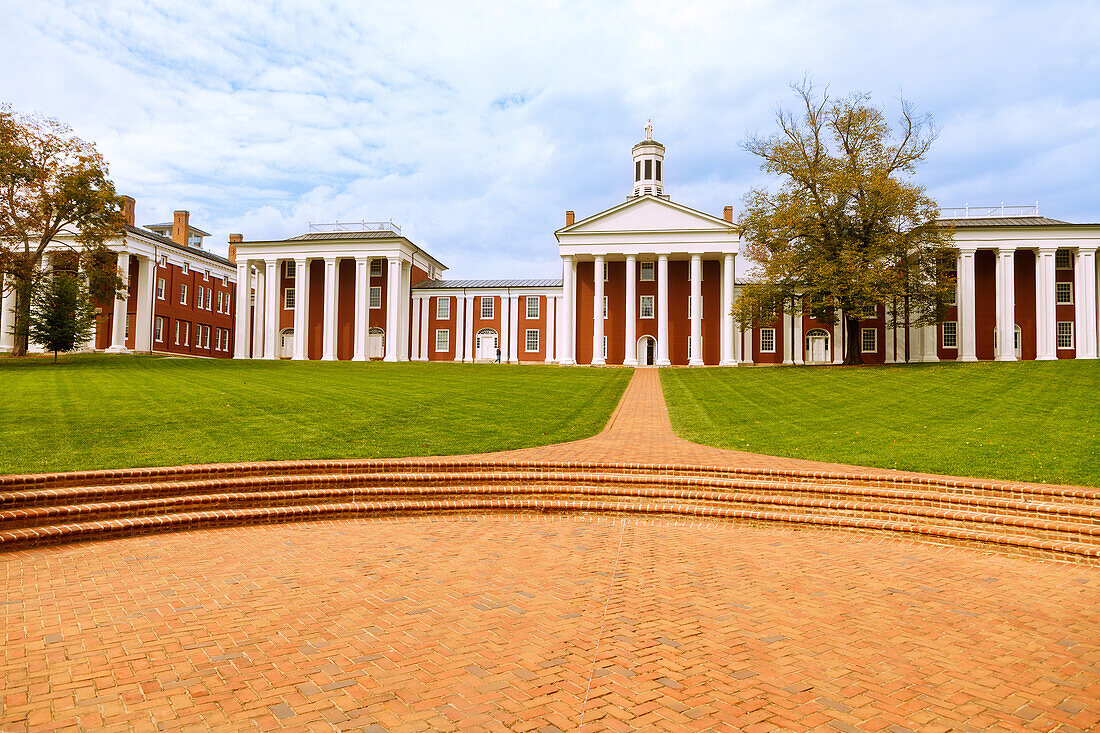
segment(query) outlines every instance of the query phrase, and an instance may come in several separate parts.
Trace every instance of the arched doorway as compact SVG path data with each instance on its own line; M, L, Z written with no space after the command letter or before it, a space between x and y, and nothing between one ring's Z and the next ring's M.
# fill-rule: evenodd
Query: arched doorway
M1014 336L1013 345L1014 355L1017 360L1022 359L1022 332L1020 327L1018 324L1014 326ZM995 355L998 353L999 349L997 338L997 329L995 326L993 330L994 351Z
M809 364L815 364L828 363L829 357L829 344L830 336L824 329L813 329L806 333L805 340L805 362Z
M655 364L657 343L655 339L651 336L643 336L639 338L637 345L637 359L640 366L652 366Z
M497 332L493 329L489 328L483 328L476 334L475 355L475 359L482 361L495 361L497 356L498 340Z
M368 330L368 359L382 359L385 354L385 331L381 328L373 327Z
M279 358L284 359L290 359L293 357L294 343L294 328L287 328L280 331L279 340Z

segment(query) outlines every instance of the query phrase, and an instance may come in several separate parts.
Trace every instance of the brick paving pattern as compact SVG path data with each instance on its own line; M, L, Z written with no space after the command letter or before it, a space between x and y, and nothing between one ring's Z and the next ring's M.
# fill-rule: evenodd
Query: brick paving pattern
M885 731L1008 730L1080 731L1100 729L1100 568L937 546L886 536L660 518L515 516L476 512L471 515L357 519L205 530L2 553L4 654L0 674L0 730L533 730L854 730ZM477 457L488 460L649 463L891 475L901 473L763 456L691 444L672 434L656 370L639 368L605 431L589 440Z

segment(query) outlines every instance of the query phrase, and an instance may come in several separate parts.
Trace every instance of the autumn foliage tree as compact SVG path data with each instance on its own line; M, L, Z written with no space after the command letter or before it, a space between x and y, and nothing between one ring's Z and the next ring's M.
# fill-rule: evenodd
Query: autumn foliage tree
M123 222L122 203L107 175L107 165L93 144L77 138L69 127L52 118L20 115L3 105L0 109L0 274L4 293L14 292L14 356L27 354L31 298L46 274L41 271L42 256L51 242L62 242L80 258L80 269L87 278L94 297L114 298L125 285L115 269L115 259L105 246L108 241L121 235ZM57 236L71 232L73 245L68 238L58 241Z
M744 253L759 265L739 297L733 313L744 325L754 320L771 320L785 305L824 323L837 323L842 317L848 346L843 363L862 364L858 339L861 319L876 313L879 306L887 303L891 325L922 326L942 320L954 286L954 251L950 229L937 222L939 207L911 177L938 134L930 116L917 116L911 104L901 101L898 129L892 129L883 111L870 105L869 95L855 94L835 101L806 82L792 87L799 97L798 112L781 109L776 114L779 130L774 135L749 137L743 147L761 159L761 170L780 178L779 190L753 189L747 194L740 222Z

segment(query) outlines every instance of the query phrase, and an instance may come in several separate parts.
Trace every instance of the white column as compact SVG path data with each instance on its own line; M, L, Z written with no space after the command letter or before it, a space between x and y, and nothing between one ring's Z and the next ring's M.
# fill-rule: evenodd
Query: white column
M937 325L929 325L922 327L923 357L923 362L939 362L938 351Z
M265 260L265 286L266 290L263 308L264 330L263 359L273 360L277 358L278 322L280 293L279 260Z
M235 338L234 359L250 359L250 347L251 337L250 333L251 289L250 267L247 261L237 262L236 304L235 321Z
M912 325L908 327L908 337L910 345L910 362L917 363L924 361L924 350L922 334L924 330L918 326Z
M155 262L149 257L138 257L139 265L137 283L137 304L135 324L135 351L144 352L153 351L153 328L155 288Z
M545 337L544 341L545 363L555 363L557 360L555 351L556 337L556 325L555 320L556 312L557 298L552 296L545 297L545 310L544 329Z
M464 341L464 362L475 362L475 344L474 317L474 296L467 296L465 300L465 323L462 337Z
M519 327L519 296L514 294L508 295L510 332L509 359L509 363L518 363L519 359L520 328Z
M398 320L400 297L401 261L397 258L389 257L387 262L386 315L385 352L384 361L391 362L397 362L400 348L400 339L398 335Z
M310 273L307 258L295 259L295 291L293 360L308 360L308 343L309 280Z
M735 254L726 254L723 259L722 270L721 358L720 365L727 366L735 366L737 362L735 350L734 321L732 313L735 284Z
M604 314L603 310L604 290L603 270L605 265L604 255L597 255L594 259L593 274L594 290L593 301L592 365L604 365L606 362L603 355L604 331Z
M1097 313L1096 286L1097 280L1095 247L1088 248L1081 246L1078 250L1075 260L1075 283L1074 292L1075 314L1075 342L1077 359L1096 359L1098 355L1097 330Z
M574 352L572 348L575 316L575 299L573 283L574 261L572 256L563 256L563 287L562 310L559 321L559 342L560 364L568 366L575 364Z
M1014 249L998 249L996 265L997 285L996 299L997 347L995 360L1000 361L1015 361L1014 340L1015 327L1014 308ZM929 350L925 344L925 355Z
M261 259L256 265L256 282L254 303L253 340L251 353L253 358L259 359L263 357L263 347L265 336L265 325L266 281L266 272Z
M398 361L407 361L411 358L409 345L411 333L411 261L402 261L399 289L400 293L398 316L399 349L398 356Z
M690 321L690 341L691 345L689 359L689 366L702 366L704 362L702 356L702 337L701 333L702 319L702 297L701 292L702 264L701 255L691 255L690 264L690 294L691 298Z
M336 325L338 285L338 259L333 257L325 257L324 262L324 287L322 337L322 351L321 360L328 361L336 361ZM389 334L387 334L387 341L390 339Z
M111 344L106 351L110 353L123 353L128 351L125 344L125 333L128 309L128 301L129 295L128 291L120 298L115 298L113 302L113 312ZM121 251L117 256L117 268L120 272L123 280L129 285L129 254Z
M801 299L797 299L792 304L792 325L793 331L792 340L793 360L796 365L801 365L805 363L805 344L803 338L803 315Z
M464 319L467 296L455 294L455 305L454 320L455 328L452 337L454 340L454 362L462 362L464 359L465 341L464 334Z
M624 338L625 354L623 364L629 366L634 366L638 365L637 356L637 338L636 327L637 323L636 266L636 255L630 254L626 256L625 269L625 319Z
M1055 304L1056 294L1055 290L1056 268L1056 247L1040 247L1036 254L1036 330L1037 360L1056 360L1056 313Z
M656 366L670 366L669 351L668 310L668 255L658 255L657 268L658 287L657 300L658 331L657 338L657 355Z
M975 273L975 263L976 249L959 249L957 269L958 275L957 311L960 348L958 361L967 362L977 361L976 352L976 327L975 308L976 296Z
M411 302L411 315L410 332L411 338L410 355L410 359L416 361L420 361L420 345L421 341L420 336L420 324L422 308L422 299L418 296L413 295Z
M895 335L896 329L893 325L894 315L894 308L892 304L886 303L884 311L885 364L893 364L897 361L896 356Z
M355 263L354 305L353 322L353 361L367 361L366 351L368 314L369 274L370 259L365 257L356 257Z
M842 310L837 307L836 312L837 322L834 326L833 331L833 359L832 363L838 365L843 363L844 359L844 354L845 334L846 326Z
M509 319L509 310L507 296L503 295L499 297L499 304L495 304L495 311L499 319L500 328L498 345L501 352L501 363L507 363L511 358L510 352L511 336L511 330L512 324Z
M782 364L787 365L793 364L793 352L794 348L792 343L793 325L793 319L791 313L791 306L784 304L782 311L782 328L779 337L782 341L782 349L783 357Z
M431 313L431 301L430 297L425 296L420 299L420 307L418 311L419 325L419 342L418 361L429 361L429 325ZM457 339L457 334L452 334L451 337Z
M10 283L5 277L0 283L0 353L10 353L14 347L14 335L10 332L14 325L14 318L15 296L14 289L9 287ZM94 335L92 342L94 346Z

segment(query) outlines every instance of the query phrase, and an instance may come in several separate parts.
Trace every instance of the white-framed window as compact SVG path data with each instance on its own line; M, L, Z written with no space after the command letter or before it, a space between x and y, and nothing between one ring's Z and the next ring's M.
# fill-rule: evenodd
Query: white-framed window
M606 360L607 358L607 350L608 340L606 334L603 338L603 342L602 351L603 359Z
M450 331L447 329L437 329L435 333L435 352L445 352L449 350L449 339Z
M212 311L213 309L213 289L208 287L206 295L206 309Z
M218 291L217 296L217 312L222 314L223 310L223 299L224 295L222 291Z
M436 298L436 318L439 320L446 320L450 319L450 308L451 300L450 296L440 296Z
M538 329L525 329L525 352L537 352L539 349L539 339L540 333Z
M608 296L603 296L602 316L603 320L608 318Z
M204 281L205 281L209 280L210 274L210 272L207 268L204 272L203 277Z
M760 328L760 351L763 353L775 353L776 348L775 339L775 328Z
M381 309L381 286L371 286L369 290L369 309Z
M288 287L284 289L283 306L284 310L293 310L295 307L295 295L296 289L293 287Z
M877 329L871 328L861 329L861 353L877 353Z
M179 345L181 342L181 322L178 320L176 320L175 325L175 337L174 341L175 345Z
M1067 321L1065 322L1057 322L1057 349L1074 349L1074 322Z
M382 276L382 259L371 259L370 264L370 276Z
M540 300L539 296L526 296L526 319L538 319L540 316Z
M653 281L655 278L655 262L646 262L644 261L640 263L640 268L639 281Z
M187 303L187 284L181 284L180 287L179 303L186 305Z
M229 284L227 276L222 276L221 278L221 282L223 287L228 287Z
M196 307L200 309L204 308L204 288L201 286L197 286L197 290Z
M131 325L129 316L127 316L125 323L124 334L124 338L128 339L130 336L130 329Z
M183 345L187 346L189 345L190 327L190 322L183 322Z
M494 316L494 298L489 296L482 296L479 298L480 302L480 311L482 319L492 319Z
M221 351L221 329L216 327L215 327L214 331L215 335L215 344L214 351Z
M640 295L639 312L639 317L645 319L650 319L654 318L654 304L655 296L651 295Z
M1056 304L1063 305L1073 305L1073 282L1056 282Z
M224 313L231 313L231 293L226 291L224 301Z
M165 282L164 278L157 278L156 296L158 300L165 300Z
M942 346L946 349L957 349L957 322L951 321L942 323Z
M296 266L294 260L283 260L283 273L285 278L291 279L295 279Z
M1071 250L1062 249L1056 251L1055 257L1056 269L1061 270L1071 270L1073 267L1073 259Z
M211 327L207 325L203 327L203 349L209 349L210 343Z
M163 342L163 334L164 318L159 316L155 318L154 325L154 340L157 342Z
M183 262L181 266L182 272L183 275L189 274L189 265L187 262Z
M158 258L158 266L163 267L168 267L168 257L165 255L163 255Z
M602 278L604 282L609 282L609 263L605 260L602 265Z
M946 305L953 306L957 305L957 296L958 288L957 283L951 290L947 298Z

